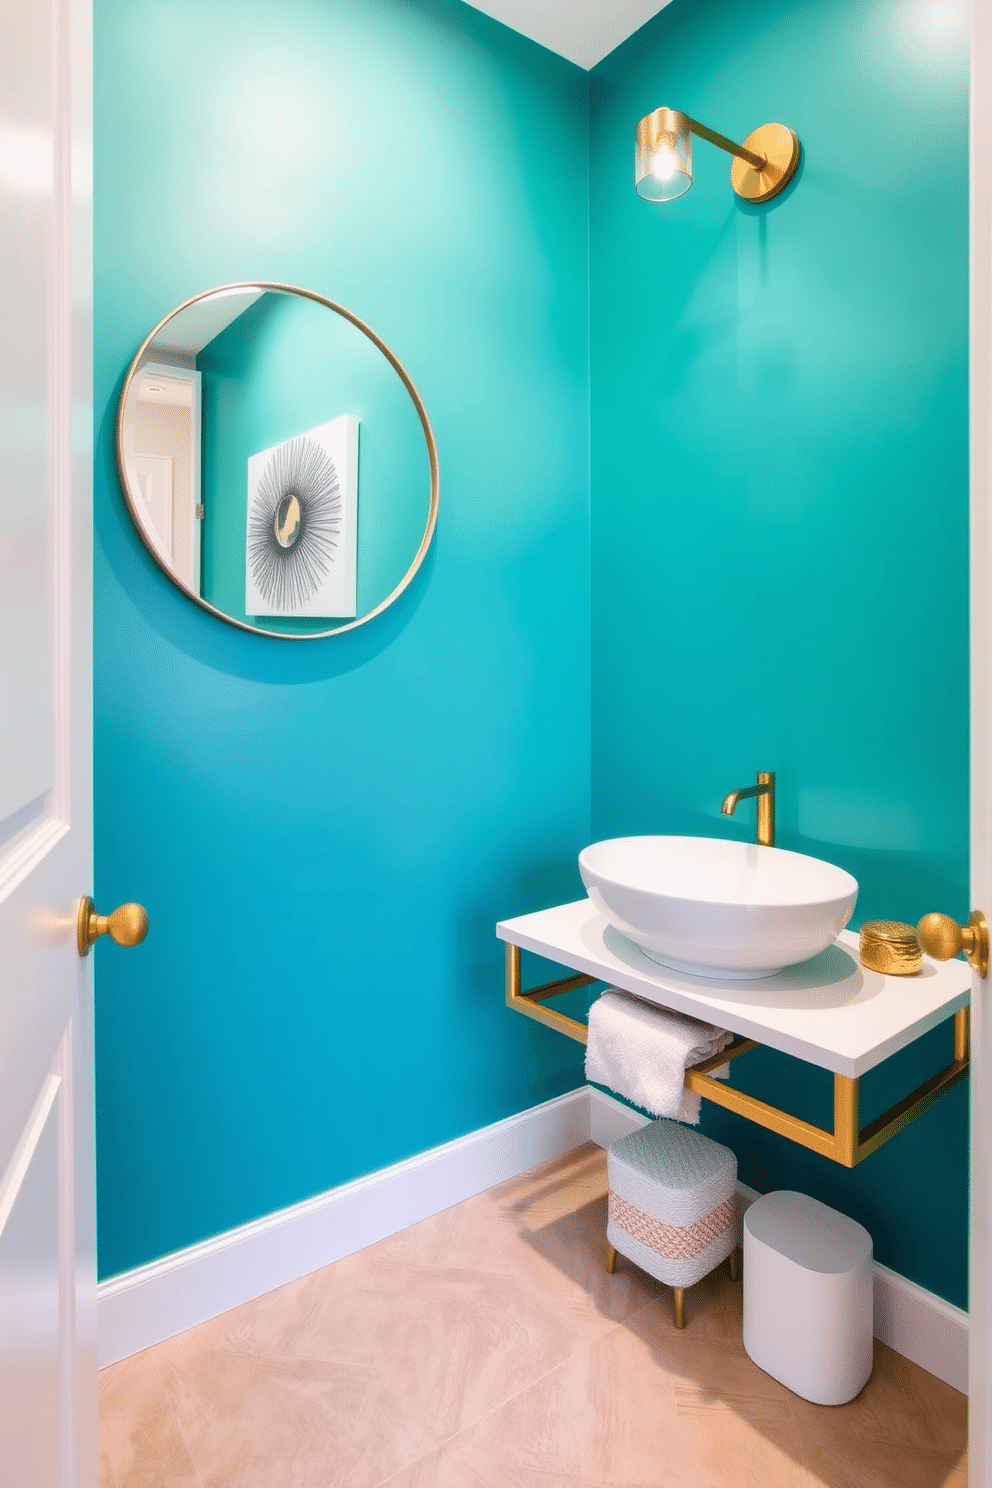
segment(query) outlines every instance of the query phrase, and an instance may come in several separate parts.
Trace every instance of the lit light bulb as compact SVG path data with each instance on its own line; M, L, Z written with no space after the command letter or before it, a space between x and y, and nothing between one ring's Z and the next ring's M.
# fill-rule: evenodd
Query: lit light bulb
M656 202L670 201L683 194L692 184L692 161L690 137L690 122L685 115L668 108L659 108L640 120L635 131L635 190L643 199Z
M677 163L674 151L668 144L661 146L655 154L652 164L652 175L661 182L670 181L677 171Z

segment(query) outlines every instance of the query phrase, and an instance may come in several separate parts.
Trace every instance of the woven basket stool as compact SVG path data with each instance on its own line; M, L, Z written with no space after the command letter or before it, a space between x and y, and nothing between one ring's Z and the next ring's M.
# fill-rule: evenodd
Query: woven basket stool
M733 1152L698 1132L667 1119L660 1119L619 1140L608 1150L608 1270L615 1271L617 1251L673 1290L674 1326L685 1327L684 1292L728 1258L735 1278L740 1225L736 1187L737 1161Z

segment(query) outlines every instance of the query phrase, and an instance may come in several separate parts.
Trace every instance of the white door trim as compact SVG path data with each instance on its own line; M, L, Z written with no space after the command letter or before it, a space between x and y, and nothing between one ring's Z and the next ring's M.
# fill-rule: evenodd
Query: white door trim
M985 0L972 0L970 159L970 456L971 727L971 906L992 914L992 653L990 646L990 573L992 569L992 534L989 511L992 488L990 426L992 422L992 306L992 9ZM989 984L972 979L970 1239L969 1454L970 1488L986 1488L992 1473L992 1413L989 1408L990 1306L992 1250L987 1241L992 1183L992 1114L986 1074L992 1054L992 1020L986 1016Z

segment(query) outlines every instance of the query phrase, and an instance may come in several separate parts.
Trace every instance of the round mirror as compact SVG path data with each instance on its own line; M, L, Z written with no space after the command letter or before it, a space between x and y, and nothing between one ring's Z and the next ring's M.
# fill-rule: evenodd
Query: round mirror
M117 462L129 512L146 547L175 584L200 605L240 628L288 639L310 639L352 629L380 613L403 592L424 559L435 528L438 498L438 465L433 433L423 404L407 372L383 341L351 311L311 291L273 283L243 283L207 291L177 307L145 339L125 377L117 417Z

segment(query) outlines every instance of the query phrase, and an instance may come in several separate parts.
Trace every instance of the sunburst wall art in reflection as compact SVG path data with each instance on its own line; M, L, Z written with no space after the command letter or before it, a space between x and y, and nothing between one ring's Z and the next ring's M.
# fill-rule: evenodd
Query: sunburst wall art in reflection
M246 615L258 616L355 617L357 610L357 514L358 418L344 414L316 428L251 456L248 461L248 501L246 558Z

